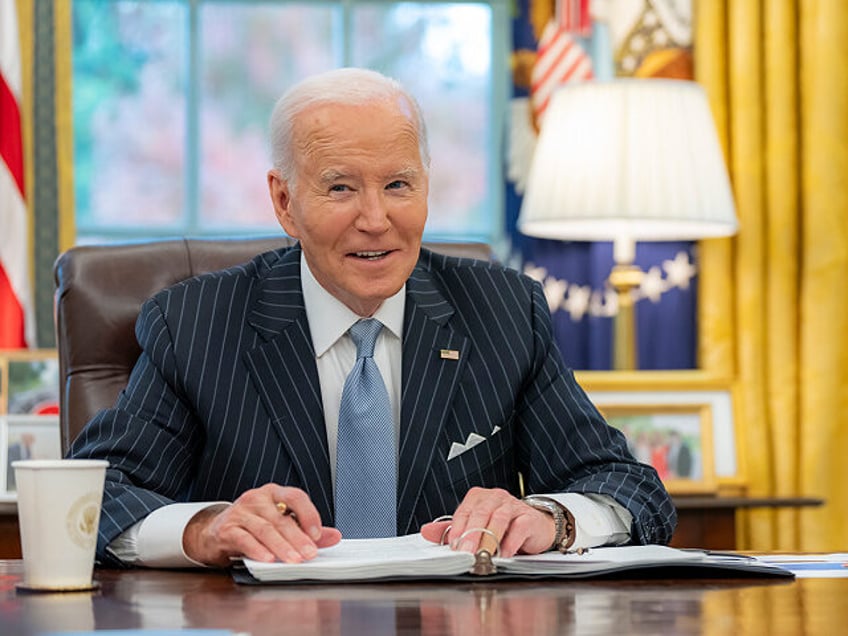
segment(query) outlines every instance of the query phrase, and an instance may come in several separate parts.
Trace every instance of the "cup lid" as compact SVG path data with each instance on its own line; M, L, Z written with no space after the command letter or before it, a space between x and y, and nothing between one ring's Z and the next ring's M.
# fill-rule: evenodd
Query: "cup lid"
M24 459L11 462L12 468L17 468L41 470L54 469L66 469L103 468L108 467L109 463L107 460L91 459Z

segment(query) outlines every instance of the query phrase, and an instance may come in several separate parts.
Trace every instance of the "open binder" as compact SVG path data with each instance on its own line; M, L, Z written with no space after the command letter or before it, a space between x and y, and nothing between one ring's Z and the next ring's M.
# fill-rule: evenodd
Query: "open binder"
M281 583L331 581L420 580L440 579L469 580L556 578L575 579L593 578L690 577L794 577L788 570L742 555L694 550L683 550L657 545L594 548L579 554L553 552L502 558L482 550L475 554L451 550L448 546L433 544L417 534L391 538L343 540L334 547L321 549L315 559L298 564L280 563L266 563L244 559L244 569L238 568L232 574L239 583Z

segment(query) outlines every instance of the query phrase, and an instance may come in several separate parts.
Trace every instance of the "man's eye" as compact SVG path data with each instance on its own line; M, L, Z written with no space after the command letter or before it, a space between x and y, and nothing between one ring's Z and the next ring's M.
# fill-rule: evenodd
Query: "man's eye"
M400 189L408 186L408 182L401 180L396 180L389 183L386 187L386 189Z
M330 191L333 192L344 192L349 190L349 186L342 184L335 184L330 187Z

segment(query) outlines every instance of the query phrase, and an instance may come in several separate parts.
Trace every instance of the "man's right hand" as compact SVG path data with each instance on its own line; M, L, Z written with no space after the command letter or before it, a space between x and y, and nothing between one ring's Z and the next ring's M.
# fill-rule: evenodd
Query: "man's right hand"
M231 557L245 557L264 562L280 561L296 563L316 557L318 548L333 546L341 540L341 534L336 528L322 527L319 513L303 490L270 483L259 488L246 491L232 504L223 509L212 507L199 512L189 522L183 534L183 548L187 556L196 561L207 565L224 567L228 565ZM284 504L289 514L282 514L277 504Z

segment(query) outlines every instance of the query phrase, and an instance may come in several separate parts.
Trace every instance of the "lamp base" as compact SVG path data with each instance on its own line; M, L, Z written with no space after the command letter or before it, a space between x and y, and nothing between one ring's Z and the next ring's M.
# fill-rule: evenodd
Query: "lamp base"
M614 319L613 364L614 370L635 370L637 366L635 315L634 301L632 295L632 290L640 286L644 274L639 267L632 264L618 264L614 266L610 274L609 281L616 291L618 300L618 311Z

